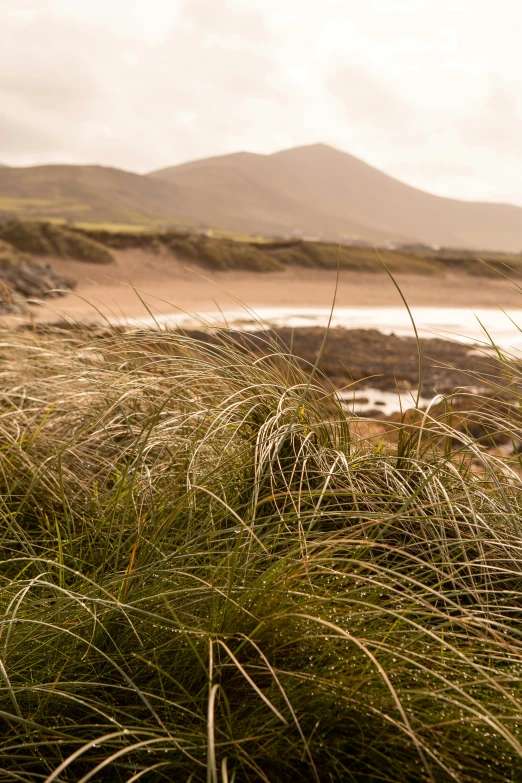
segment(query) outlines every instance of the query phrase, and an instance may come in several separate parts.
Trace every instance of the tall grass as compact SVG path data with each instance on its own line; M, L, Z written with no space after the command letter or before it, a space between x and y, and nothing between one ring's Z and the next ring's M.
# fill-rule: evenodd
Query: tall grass
M436 418L427 410L415 425L403 424L397 448L358 439L335 398L306 376L291 357L259 358L229 343L213 345L176 334L71 332L3 334L1 345L0 552L0 780L12 781L208 781L381 781L402 783L424 781L517 781L522 775L522 594L521 485L517 472L467 435L452 430L450 405ZM504 421L515 441L521 437L516 420Z

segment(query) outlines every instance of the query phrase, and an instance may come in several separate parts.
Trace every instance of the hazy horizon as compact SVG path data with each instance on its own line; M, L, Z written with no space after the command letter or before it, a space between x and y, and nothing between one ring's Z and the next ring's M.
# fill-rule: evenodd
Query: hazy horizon
M522 51L519 40L522 7L513 0L498 0L493 15L488 0L441 0L436 5L426 0L326 0L320 5L284 0L142 0L129 4L121 0L41 0L37 3L21 1L14 7L0 9L2 45L0 49L0 162L14 167L59 163L113 166L140 173L197 159L241 151L268 154L283 149L321 142L342 150L397 179L431 193L457 199L522 204L522 161L518 155L522 133Z
M34 168L42 166L55 166L59 165L72 166L81 166L111 168L117 168L121 170L145 176L159 170L170 168L169 163L150 172L138 172L93 161L88 161L83 163L63 161L57 161L50 163L43 162L34 164L28 164L21 166L11 166L0 161L0 168L3 166L7 168ZM522 203L518 204L509 201L503 202L492 199L488 200L485 199L481 200L474 198L465 198L455 196L449 197L455 200L474 203L478 202L491 203L502 203L512 206L522 206ZM294 148L285 148L266 153L254 152L250 150L238 150L234 152L224 153L223 156L238 154L243 154L264 156L268 157L279 152ZM299 145L299 148L326 146L333 148L340 152L350 155L349 151L335 148L331 145L327 145L323 142L313 142L308 145ZM221 157L219 156L205 156L194 158L174 164L174 166L187 164L213 157ZM420 191L436 195L440 195L421 187L411 185ZM379 170L377 167L373 167L369 161L358 158L364 163ZM400 182L406 182L396 177L392 175L388 175Z

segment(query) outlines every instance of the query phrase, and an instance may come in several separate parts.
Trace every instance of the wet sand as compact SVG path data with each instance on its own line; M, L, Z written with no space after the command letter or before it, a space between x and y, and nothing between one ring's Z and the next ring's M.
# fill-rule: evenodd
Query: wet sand
M278 273L213 272L166 255L155 255L137 250L115 252L116 264L107 266L60 259L48 259L57 272L71 276L79 282L76 291L62 298L51 300L44 306L32 308L36 320L55 320L61 316L83 321L99 317L99 309L106 315L132 317L146 316L148 307L155 313L223 311L240 308L242 304L254 309L266 307L331 307L335 289L335 272L294 267ZM512 284L500 278L477 278L463 274L449 273L445 276L397 275L396 279L409 305L421 307L510 308L520 306L522 296L518 295ZM403 307L399 293L386 274L360 273L341 271L336 302L337 307Z

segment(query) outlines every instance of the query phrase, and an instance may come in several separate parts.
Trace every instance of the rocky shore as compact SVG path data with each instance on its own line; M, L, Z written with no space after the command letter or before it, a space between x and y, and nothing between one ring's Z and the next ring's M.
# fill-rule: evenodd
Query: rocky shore
M354 398L346 399L346 414L353 418L353 431L366 438L385 437L386 441L393 444L404 421L411 423L413 433L417 432L423 416L422 409L430 399L430 416L444 421L449 420L454 431L475 439L495 454L510 455L517 454L522 444L511 437L513 422L520 429L522 425L515 377L520 374L516 364L511 363L511 378L497 356L481 347L440 339L420 339L419 346L422 359L421 410L410 410L414 404L415 393L401 395L401 405L393 413L385 412L383 399L399 391L417 390L419 386L418 346L414 338L383 334L377 330L353 330L338 328L330 330L319 361L316 381L341 390L348 387ZM183 332L187 336L206 343L231 342L243 349L278 363L278 353L291 353L306 371L313 367L321 350L325 331L319 328L280 329L262 332L188 330ZM52 324L35 323L23 327L43 333L61 331L65 334L86 329L95 337L114 336L114 330L98 325L90 326L65 321ZM157 348L155 335L148 331L142 345L143 352ZM159 338L168 354L169 350L163 338ZM119 327L123 333L130 327Z
M62 295L75 287L75 281L70 277L58 274L51 268L50 264L42 261L36 261L30 256L20 252L7 243L0 240L0 315L13 314L20 315L28 313L28 304L34 300Z
M386 335L375 329L352 329L337 328L330 330L318 364L319 372L326 376L339 390L357 381L358 390L370 387L385 391L419 389L419 346L422 360L421 392L423 396L452 393L457 387L486 387L494 381L507 383L502 364L496 356L482 347L437 338L420 340L418 345L414 337ZM295 355L304 368L313 366L320 352L325 332L322 328L311 327L298 329L280 328L266 332L251 334L239 332L228 333L226 337L253 347L259 355L272 353L274 341L282 349ZM224 334L190 330L189 334L205 341L223 340Z

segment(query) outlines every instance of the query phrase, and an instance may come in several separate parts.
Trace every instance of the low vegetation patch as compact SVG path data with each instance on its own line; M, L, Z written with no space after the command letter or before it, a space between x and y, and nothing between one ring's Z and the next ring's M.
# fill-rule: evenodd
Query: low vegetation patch
M73 227L42 221L11 220L0 224L0 238L22 252L35 255L56 256L103 264L113 261L113 250L139 249L154 253L167 252L185 261L199 264L211 270L222 271L235 269L262 272L280 271L288 267L299 267L333 270L339 265L341 269L357 272L383 273L383 260L392 272L427 275L443 275L448 271L458 271L482 277L498 276L499 272L509 277L522 272L522 258L521 254L482 253L448 248L436 250L421 246L376 250L372 248L298 239L254 241L179 231L157 231L127 226L97 227L93 224Z
M394 448L358 439L335 397L274 345L279 356L263 359L228 342L210 344L178 333L49 331L2 334L1 369L0 720L0 765L6 780L36 781L237 781L379 781L385 783L517 781L522 775L522 604L521 485L516 466L492 456L469 434L453 431L446 412L405 425ZM471 467L478 458L484 467L478 474ZM521 436L511 420L513 438Z
M56 256L64 258L70 258L93 263L105 264L113 262L113 257L108 248L95 240L63 226L43 221L33 221L11 220L0 224L0 238L22 252L38 256Z
M12 245L0 239L0 268L6 268L10 266L21 262L22 261L29 261L30 257L26 254L22 253Z
M382 259L392 272L428 275L443 275L450 270L486 277L498 275L499 271L507 275L522 272L522 254L486 253L478 254L471 251L448 249L436 250L421 246L391 250L383 248L377 252L373 247L342 245L324 242L296 239L273 241L238 241L231 238L201 235L196 233L110 230L92 228L75 230L113 249L132 249L137 248L153 252L160 252L165 249L182 259L199 263L214 270L239 269L270 272L294 266L332 270L338 268L358 272L383 273Z

